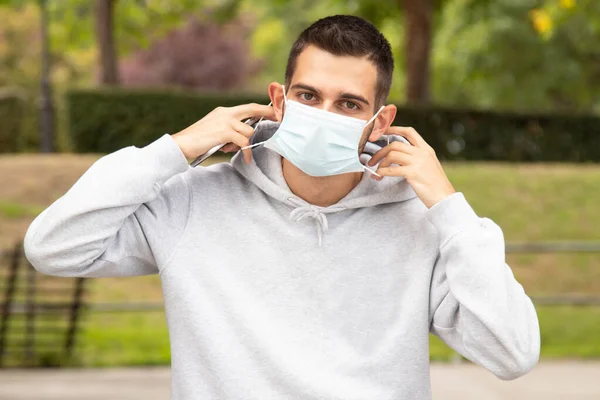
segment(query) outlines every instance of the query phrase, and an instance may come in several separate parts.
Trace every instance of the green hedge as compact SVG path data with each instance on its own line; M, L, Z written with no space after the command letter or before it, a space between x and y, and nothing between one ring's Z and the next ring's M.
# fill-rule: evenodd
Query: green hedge
M412 107L400 106L394 124L414 127L436 150L440 159L453 160L553 161L576 162L600 162L600 118L588 115L525 114L429 107ZM218 106L231 106L249 102L268 103L268 98L255 95L214 95L208 94L198 95L174 91L105 89L97 90L80 90L69 91L67 98L71 140L75 151L108 153L129 145L144 146L165 133L174 133L193 123Z
M23 102L18 95L7 92L0 92L0 153L17 152L19 145L19 139L22 130Z
M218 106L231 106L255 101L268 104L269 98L249 95L228 96L210 95L199 96L175 91L123 90L102 89L98 90L82 90L72 91L67 94L67 103L69 118L69 131L74 151L108 153L130 145L141 147L146 145L166 133L173 134L194 123Z
M436 151L441 159L462 160L512 161L527 162L541 161L548 162L600 162L600 117L589 115L532 114L443 108L439 107L421 108L402 107L398 112L395 124L415 127Z

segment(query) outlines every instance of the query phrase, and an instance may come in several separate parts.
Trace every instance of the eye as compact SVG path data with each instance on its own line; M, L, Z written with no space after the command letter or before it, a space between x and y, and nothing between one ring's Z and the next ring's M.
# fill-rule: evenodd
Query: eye
M351 110L357 110L361 108L355 103L350 101L346 101L343 103L345 107Z
M310 93L300 93L299 95L302 100L309 101L313 99L314 99L314 95Z

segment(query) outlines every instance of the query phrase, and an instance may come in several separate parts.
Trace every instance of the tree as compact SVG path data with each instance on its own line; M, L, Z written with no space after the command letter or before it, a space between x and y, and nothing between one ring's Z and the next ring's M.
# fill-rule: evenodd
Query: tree
M427 103L431 101L430 84L431 77L430 70L430 63L434 30L434 22L435 16L447 0L381 0L377 2L362 0L357 3L356 9L348 11L368 19L380 28L391 25L397 30L401 32L401 37L396 38L400 43L392 43L392 45L401 56L397 56L400 65L404 66L404 97L407 102L416 103Z
M404 78L405 98L411 102L426 102L430 101L429 84L429 61L432 44L434 11L440 8L444 0L380 0L376 2L368 0L358 0L351 2L344 0L300 0L293 2L274 0L248 3L244 0L227 0L223 6L224 14L228 18L241 12L256 12L267 23L280 19L285 28L281 33L289 41L311 22L320 17L337 13L343 13L359 15L371 21L380 28L386 28L387 32L396 31L391 36L399 41L390 43L396 52L402 52L403 56L396 55L398 60L404 62L406 74L397 76Z
M95 25L96 35L99 51L100 83L104 84L117 85L119 80L117 61L117 57L114 38L114 7L117 0L95 0Z
M118 60L120 56L142 49L174 28L178 27L190 16L201 14L204 10L198 7L198 0L141 0L129 1L107 0L62 0L58 1L49 1L49 15L53 24L52 36L57 54L65 54L96 47L98 51L97 66L98 71L97 78L98 83L115 85L119 83ZM11 0L15 2L26 2L26 0Z
M39 4L41 12L40 34L42 46L41 65L41 114L40 124L41 146L42 152L54 152L55 148L54 141L55 120L54 113L54 108L52 100L52 92L50 78L50 51L49 44L47 0L39 0Z
M101 82L112 83L118 82L116 63L118 55L145 46L155 38L181 23L182 17L198 12L197 6L198 2L193 0L142 0L119 2L116 12L117 0L91 2L87 0L0 0L0 12L4 13L6 9L19 10L28 9L34 3L40 11L40 39L33 42L34 48L39 44L39 59L24 63L25 58L30 59L30 54L25 51L32 47L29 43L20 43L21 48L14 51L8 51L12 67L7 75L19 75L18 81L7 79L10 84L18 83L28 85L32 79L39 79L41 88L40 95L40 141L42 151L54 151L54 127L55 123L54 106L52 99L52 77L56 71L55 66L60 65L70 76L81 77L83 71L89 70L88 66L81 67L73 55L83 52L98 44L100 48ZM41 71L20 73L23 64L27 69L30 65L41 66ZM96 31L92 22L93 6L96 5L97 16ZM120 44L114 43L115 27L121 40ZM4 79L2 71L4 65L0 65L0 83ZM0 40L4 40L2 36L4 26L0 26ZM14 29L25 36L25 32L19 32L22 27L18 26ZM98 34L97 42L94 41L94 31ZM74 82L68 76L63 80ZM37 95L32 92L32 97L37 99Z
M508 0L497 0L493 2L478 2L474 0L452 0L444 8L434 41L436 45L433 56L434 93L437 101L445 104L518 110L558 110L566 112L600 110L600 55L597 44L600 40L600 3L593 0L580 0L571 7L565 8L561 6L564 0L547 0L545 5L540 1L533 3Z
M36 0L40 15L38 32L39 32L40 53L39 56L40 67L39 74L40 95L39 110L39 130L41 149L42 152L55 152L55 147L54 139L55 133L55 110L52 98L52 86L50 77L52 62L49 33L49 18L48 13L47 0ZM24 7L28 2L25 1L9 0L0 1L0 6L8 5Z
M159 16L163 18L158 25L168 29L176 27L184 20L183 15L198 12L198 1L184 1L170 0L161 2L144 0L121 2L114 0L95 0L93 13L96 39L99 51L99 83L114 85L119 84L118 52L115 37L115 26L130 26L134 20L139 21L143 13L153 16L152 20ZM128 31L128 33L140 37L141 32ZM115 17L115 11L119 4L117 19ZM148 27L140 26L142 31ZM124 17L119 20L119 16Z
M308 24L317 18L334 13L349 13L363 16L380 27L384 27L393 39L393 45L400 65L406 63L406 74L398 73L396 80L404 78L405 96L409 101L429 101L429 64L434 13L445 0L380 0L376 2L365 0L348 1L344 0L300 0L292 2L281 0L212 0L211 4L216 5L217 13L209 14L209 18L219 17L220 22L230 20L236 15L256 15L268 24L280 20L285 28L280 33L282 37L274 50L278 59L284 60L287 52L280 49L282 42L289 42ZM57 43L57 50L89 47L95 36L100 51L98 64L100 68L99 81L109 83L118 82L117 60L119 56L149 45L154 40L185 21L189 15L203 16L197 1L191 0L141 0L133 1L97 0L93 3L86 0L62 0L50 2L50 19L61 23L60 29L56 29L53 36ZM95 34L90 34L92 14L95 20ZM274 72L272 66L267 66L267 73ZM116 44L115 37L120 38Z
M222 25L192 17L182 27L175 29L146 49L136 53L120 62L120 65L123 86L175 86L186 88L209 90L228 90L242 86L260 70L262 63L253 59L249 49L248 36L249 27L236 20Z
M430 67L430 56L432 44L432 28L433 9L431 0L400 0L405 14L405 31L406 29L404 49L405 49L407 90L406 95L406 99L410 102L420 102L424 103L430 101L429 81Z

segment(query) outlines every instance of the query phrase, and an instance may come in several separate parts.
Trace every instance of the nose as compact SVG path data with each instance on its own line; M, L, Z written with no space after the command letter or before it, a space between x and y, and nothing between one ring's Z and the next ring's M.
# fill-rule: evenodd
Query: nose
M323 110L331 112L335 112L335 104L334 100L325 100L320 104L319 108Z

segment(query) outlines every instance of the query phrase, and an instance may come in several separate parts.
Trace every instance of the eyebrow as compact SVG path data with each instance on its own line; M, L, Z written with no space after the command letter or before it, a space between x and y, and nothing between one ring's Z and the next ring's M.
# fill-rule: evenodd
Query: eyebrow
M365 103L366 105L370 105L367 99L359 95L354 94L346 92L341 94L341 97L345 99L350 99L359 101Z
M370 104L367 99L362 96L356 94L345 92L341 94L341 98L348 99L356 100L362 102L367 105L371 105ZM302 89L307 90L313 92L317 94L321 94L321 91L316 88L309 85L304 84L300 83L298 83L291 86L289 90L296 89Z

